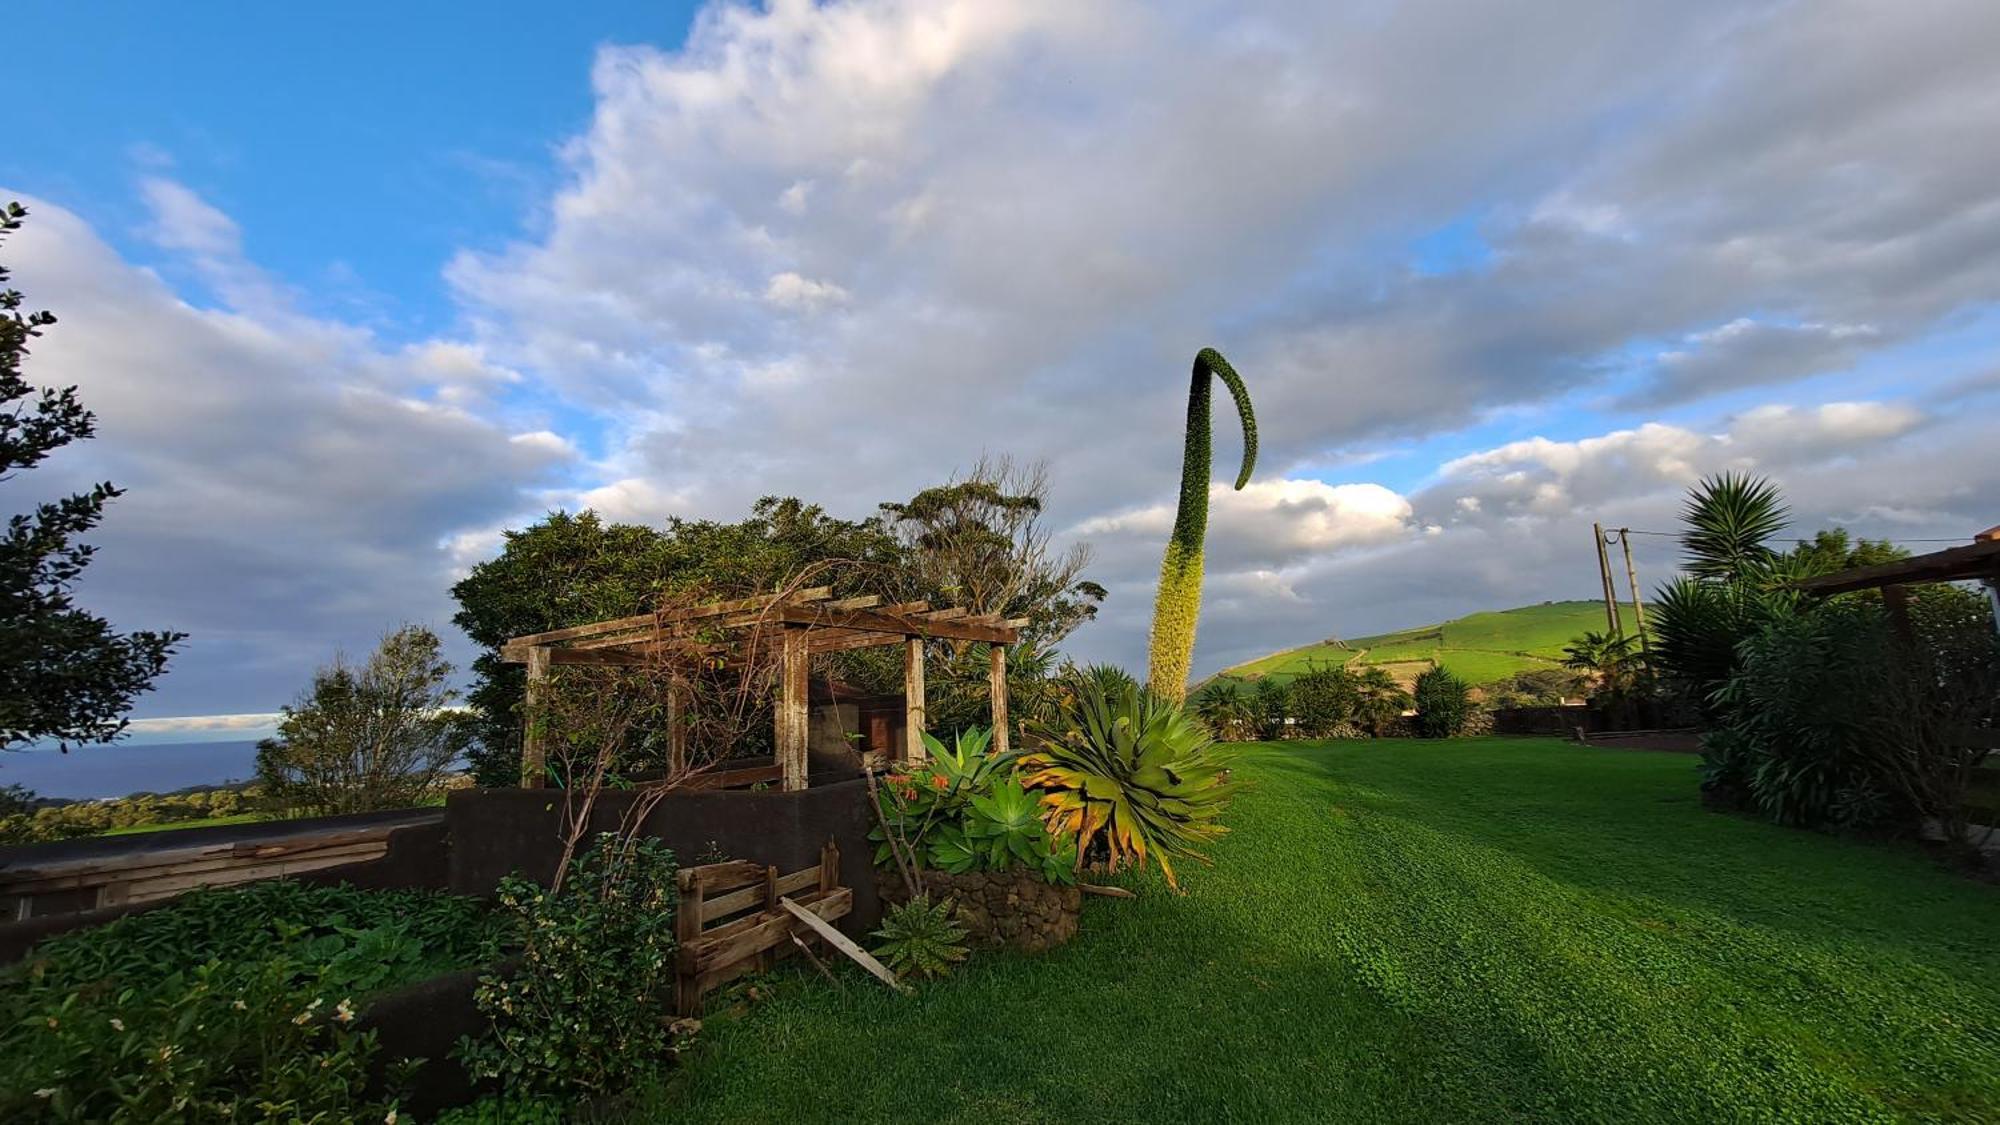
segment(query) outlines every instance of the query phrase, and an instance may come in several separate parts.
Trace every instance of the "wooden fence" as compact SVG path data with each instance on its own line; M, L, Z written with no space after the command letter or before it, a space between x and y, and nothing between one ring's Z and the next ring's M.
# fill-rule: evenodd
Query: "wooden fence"
M795 949L794 939L807 943L818 940L813 931L784 907L781 899L830 922L852 911L852 890L839 885L839 850L831 841L823 845L819 865L782 875L777 868L744 861L731 861L681 869L677 875L679 901L676 925L678 945L676 1009L681 1015L699 1016L706 993L743 973L768 969L774 961Z

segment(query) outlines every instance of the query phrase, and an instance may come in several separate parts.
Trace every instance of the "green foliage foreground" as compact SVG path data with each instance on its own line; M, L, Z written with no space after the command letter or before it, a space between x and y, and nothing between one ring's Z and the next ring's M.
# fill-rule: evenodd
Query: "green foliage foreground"
M1040 958L985 954L907 999L855 978L844 993L801 971L745 1018L710 1020L695 1056L638 1116L641 1120L880 1121L2000 1120L2000 894L1950 874L1914 850L1805 833L1701 809L1689 756L1579 749L1541 740L1388 741L1253 747L1238 755L1234 830L1178 897L1153 881L1136 901L1089 900L1079 940ZM868 1059L868 1081L854 1081L855 1058Z

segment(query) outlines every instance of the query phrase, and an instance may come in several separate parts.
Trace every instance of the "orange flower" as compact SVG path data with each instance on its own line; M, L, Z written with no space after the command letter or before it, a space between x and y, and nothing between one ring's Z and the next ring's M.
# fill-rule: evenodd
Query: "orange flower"
M930 780L934 789L942 790L948 788L949 783L943 775L939 774L932 774Z

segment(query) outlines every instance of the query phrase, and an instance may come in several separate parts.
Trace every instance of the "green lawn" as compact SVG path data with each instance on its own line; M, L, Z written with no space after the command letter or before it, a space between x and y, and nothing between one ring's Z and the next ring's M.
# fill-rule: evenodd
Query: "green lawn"
M1144 880L1139 901L1089 900L1080 938L1041 959L982 954L954 977L905 1000L850 973L846 993L797 971L743 1018L712 1018L692 1059L641 1111L647 1121L1203 1121L1674 1120L1862 1121L1910 1118L2000 1121L2000 891L1941 870L1916 851L1802 833L1703 811L1689 756L1584 749L1542 740L1470 740L1452 743L1376 742L1243 747L1239 767L1245 787L1212 868L1189 873L1185 898Z

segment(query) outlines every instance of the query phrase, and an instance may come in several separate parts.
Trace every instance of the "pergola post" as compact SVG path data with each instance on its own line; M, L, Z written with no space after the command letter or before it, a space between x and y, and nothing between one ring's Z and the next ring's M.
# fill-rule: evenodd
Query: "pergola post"
M666 700L666 717L668 732L669 777L677 777L687 769L687 747L688 743L684 695L685 684L679 673L671 673Z
M928 758L923 738L926 720L925 693L925 668L924 641L922 637L910 636L905 638L904 684L905 727L904 761L910 765L920 764Z
M807 771L809 731L809 656L807 630L800 627L787 627L782 631L779 675L780 685L775 726L777 746L777 763L781 771L781 790L789 792L804 790L807 786Z
M992 643L989 647L989 690L992 731L992 746L995 753L1004 754L1009 751L1009 709L1005 646Z
M520 783L524 788L542 788L546 781L546 752L543 739L544 718L539 712L551 663L551 649L546 646L536 646L528 649L526 664L526 685Z

